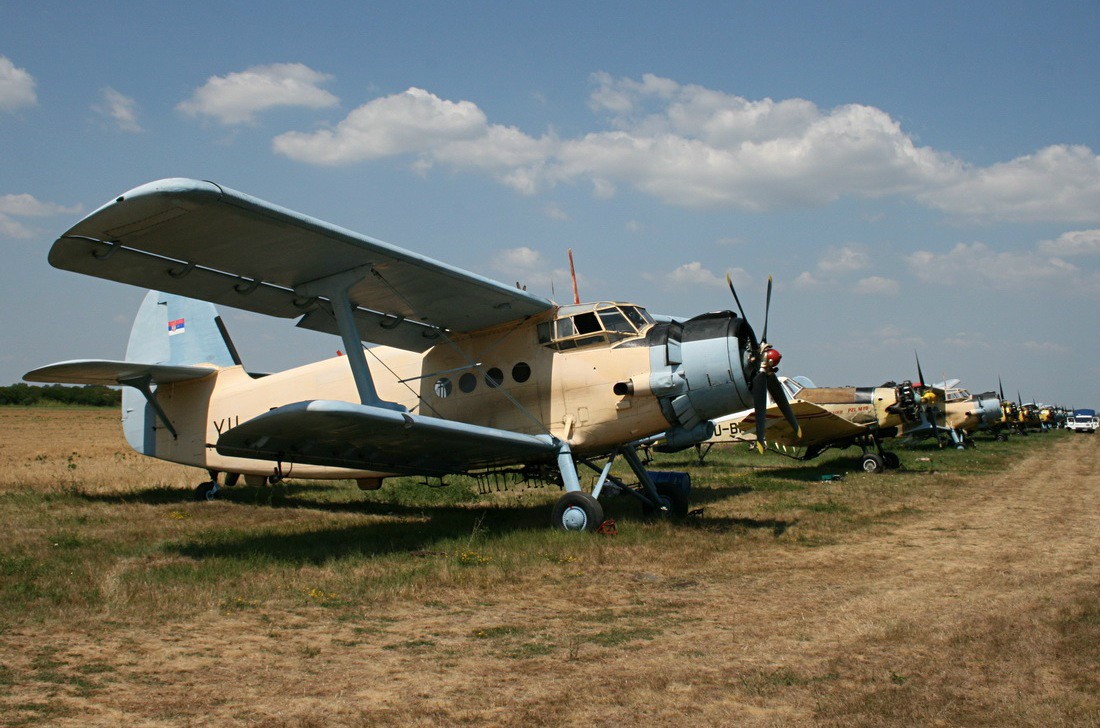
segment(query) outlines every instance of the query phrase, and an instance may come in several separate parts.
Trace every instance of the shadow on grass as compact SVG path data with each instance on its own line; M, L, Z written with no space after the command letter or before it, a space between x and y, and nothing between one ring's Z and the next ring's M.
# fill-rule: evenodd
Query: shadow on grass
M416 509L416 517L357 525L333 527L327 523L308 530L287 533L283 531L244 532L239 530L212 531L192 536L188 541L170 545L168 549L182 556L202 560L216 558L243 561L258 559L296 565L320 565L331 561L360 557L366 558L397 554L419 557L443 555L446 544L478 534L478 544L490 543L514 532L549 528L546 509L534 506L527 508L499 508L481 509L449 507Z
M798 523L798 519L789 520L717 517L717 518L704 517L696 519L689 519L683 522L687 526L698 530L723 532L761 529L770 530L775 537L781 536L790 528Z

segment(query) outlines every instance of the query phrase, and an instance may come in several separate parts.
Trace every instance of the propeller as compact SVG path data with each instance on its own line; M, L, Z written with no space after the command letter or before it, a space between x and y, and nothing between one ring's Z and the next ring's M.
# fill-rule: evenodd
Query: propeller
M773 280L769 275L767 288L764 326L757 350L753 352L750 362L754 369L748 384L753 394L753 400L756 422L757 450L763 452L766 441L766 421L767 399L769 394L795 432L797 438L802 436L801 428L787 398L786 393L776 373L781 357L781 353L767 342L767 335ZM727 283L743 319L747 322L743 307L736 292L731 275L727 272Z
M931 423L936 442L938 447L942 448L942 444L938 424L937 409L934 400L932 403L925 406L925 412ZM920 381L922 389L922 401L924 392L932 391L932 387L925 381L921 367L918 354L914 350L918 372L918 378ZM933 391L933 397L935 396Z

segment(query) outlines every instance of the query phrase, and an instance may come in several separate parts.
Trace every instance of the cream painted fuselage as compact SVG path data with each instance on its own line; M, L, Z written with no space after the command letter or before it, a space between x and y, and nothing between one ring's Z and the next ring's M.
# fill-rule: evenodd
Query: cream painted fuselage
M561 351L539 344L535 329L541 318L479 332L433 347L422 354L381 346L367 349L367 360L380 399L399 404L417 414L527 434L549 434L569 443L577 455L597 453L670 427L656 397L615 395L615 383L650 377L650 346L622 343ZM347 358L340 356L254 379L239 366L224 368L204 379L160 386L156 396L180 435L175 439L165 428L157 428L156 457L214 471L258 475L273 475L274 462L219 455L213 447L222 433L276 407L307 400L360 401ZM389 474L282 462L279 473L285 477L328 478L371 478Z

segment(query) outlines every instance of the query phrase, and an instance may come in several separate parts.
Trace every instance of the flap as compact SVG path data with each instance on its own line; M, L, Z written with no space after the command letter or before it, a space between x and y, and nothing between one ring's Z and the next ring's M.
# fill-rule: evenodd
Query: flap
M546 460L553 461L559 446L549 435L534 436L341 401L315 400L290 404L265 413L223 433L217 443L217 451L222 455L407 474L439 475L464 472L489 466Z
M113 386L124 384L129 380L137 380L148 377L152 384L166 384L202 378L219 371L213 367L147 364L133 362L104 360L74 360L53 364L33 370L24 375L23 380L34 382L78 384Z
M167 179L137 187L90 214L56 241L48 257L54 267L279 317L297 317L319 311L302 322L308 328L337 334L325 300L297 295L296 287L356 268L370 271L349 290L363 340L418 351L431 347L439 327L455 332L469 332L529 317L553 308L551 301L463 270L211 183L185 179Z

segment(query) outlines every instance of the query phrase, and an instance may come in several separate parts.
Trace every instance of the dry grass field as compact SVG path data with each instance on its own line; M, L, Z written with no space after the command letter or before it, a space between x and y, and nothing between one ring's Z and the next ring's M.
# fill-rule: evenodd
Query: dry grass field
M262 488L235 487L213 504L190 500L202 473L138 457L123 442L115 411L0 408L0 725L25 725L516 725L520 724L1060 726L1100 724L1100 437L1055 433L982 444L975 450L900 449L904 470L883 475L856 474L851 453L811 465L726 450L697 467L688 457L664 456L653 468L690 470L699 514L681 523L645 520L629 501L608 503L618 536L553 533L545 525L557 490L519 488L483 494L468 480L432 490L407 480L365 495L347 483L294 483ZM850 472L842 482L821 482L821 474Z

